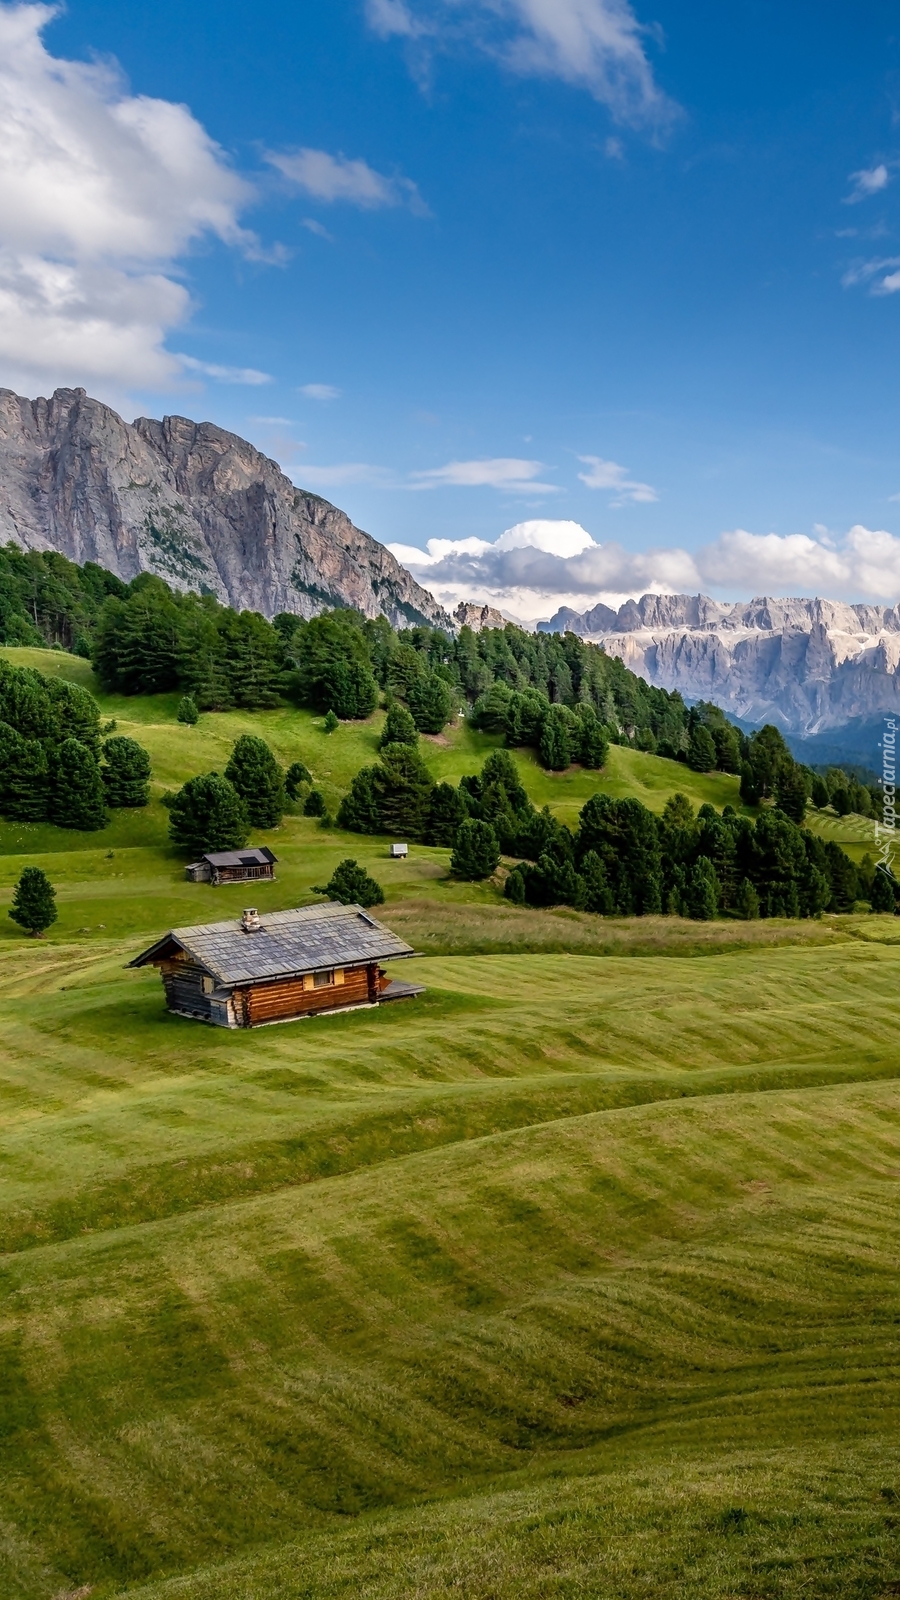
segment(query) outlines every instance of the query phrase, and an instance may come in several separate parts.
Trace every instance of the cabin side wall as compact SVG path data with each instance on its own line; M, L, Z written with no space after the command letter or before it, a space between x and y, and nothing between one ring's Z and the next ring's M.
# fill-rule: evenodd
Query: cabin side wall
M377 965L343 968L343 981L316 988L310 984L309 978L297 977L235 989L234 994L235 1013L242 1025L248 1027L343 1007L371 1003L378 999Z
M193 1016L209 1019L212 1015L211 995L204 990L204 979L209 976L200 968L184 960L171 960L160 963L168 1010L189 1013Z

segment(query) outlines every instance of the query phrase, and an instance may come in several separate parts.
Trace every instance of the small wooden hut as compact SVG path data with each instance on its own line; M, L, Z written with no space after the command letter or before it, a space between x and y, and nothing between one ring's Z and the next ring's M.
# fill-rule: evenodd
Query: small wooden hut
M380 963L413 955L413 949L359 906L330 903L260 916L255 910L246 910L240 919L172 930L128 965L132 967L156 966L161 972L169 1011L229 1028L248 1027L412 997L424 991L420 986L390 980Z
M225 884L275 880L274 867L278 858L266 847L248 847L243 850L207 853L186 868L186 876L190 881L211 883L214 887Z

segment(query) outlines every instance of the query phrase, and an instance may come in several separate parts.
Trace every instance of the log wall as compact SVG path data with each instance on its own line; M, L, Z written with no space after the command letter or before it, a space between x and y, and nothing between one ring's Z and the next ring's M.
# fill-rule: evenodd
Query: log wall
M252 1026L346 1006L364 1004L378 998L377 969L365 967L344 969L344 981L319 988L313 987L299 977L234 990L235 1013L244 1026Z

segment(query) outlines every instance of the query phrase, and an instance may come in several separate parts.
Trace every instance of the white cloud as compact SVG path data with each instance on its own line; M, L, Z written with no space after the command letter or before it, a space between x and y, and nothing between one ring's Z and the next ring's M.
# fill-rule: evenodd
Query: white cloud
M579 478L588 488L609 489L616 491L616 496L610 503L616 507L631 503L656 503L660 497L650 485L628 478L628 469L614 462L593 456L580 456L579 460L589 468L587 472L578 474Z
M177 358L184 368L226 383L253 386L266 384L272 381L271 375L252 368L240 368L205 362L181 353Z
M335 156L323 150L302 148L295 151L267 152L266 159L290 183L312 197L326 203L345 202L363 209L378 209L405 205L418 214L429 214L414 182L402 176L387 176L378 172L361 159L350 159L339 153Z
M299 392L307 398L319 401L327 401L339 398L342 391L334 385L311 383L301 386Z
M0 5L0 368L3 380L19 387L71 382L120 393L127 385L160 386L177 378L181 364L163 345L167 332L185 321L191 308L187 290L170 275L173 261L202 237L212 235L250 255L262 255L257 239L240 226L239 213L252 197L251 187L232 170L224 153L185 106L130 93L113 65L63 60L49 55L40 36L55 13L49 5Z
M870 169L864 169L850 174L850 181L853 186L851 194L846 197L845 203L854 204L886 189L890 179L889 169L885 163L880 163Z
M558 492L556 486L538 481L538 476L544 464L533 460L513 458L492 458L466 461L452 461L442 467L411 474L412 487L424 489L450 486L461 487L490 487L511 492L552 493Z
M895 269L900 268L900 256L875 258L866 261L856 261L845 273L842 279L843 287L853 287L864 284L868 285L870 294L875 296L890 295L900 289L900 273Z
M817 529L817 536L756 534L740 529L729 531L696 552L674 547L632 552L615 543L598 543L577 523L548 520L516 524L492 543L476 538L428 541L425 551L393 544L390 549L447 606L463 600L487 600L531 621L549 615L562 604L583 610L601 600L611 605L645 593L711 593L733 600L764 594L775 596L792 594L895 603L900 595L900 537L856 525L841 537Z
M297 471L302 478L301 488L339 488L348 485L365 484L377 487L395 487L394 476L386 469L370 463L348 462L320 466L303 464Z
M302 226L316 236L324 239L330 242L334 242L333 236L325 227L322 223L315 219L306 217L302 219Z
M520 75L553 77L589 91L622 123L659 125L671 121L676 109L656 85L645 47L647 29L639 23L628 0L414 0L367 0L367 15L371 28L383 37L395 36L420 43L428 39L436 49L471 43Z

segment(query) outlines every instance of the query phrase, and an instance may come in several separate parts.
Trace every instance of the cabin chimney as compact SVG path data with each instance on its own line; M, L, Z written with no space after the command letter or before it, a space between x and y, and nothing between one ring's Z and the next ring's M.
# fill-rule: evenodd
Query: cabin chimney
M246 933L250 933L260 931L262 926L258 912L256 908L248 908L243 911L241 919L241 928Z

